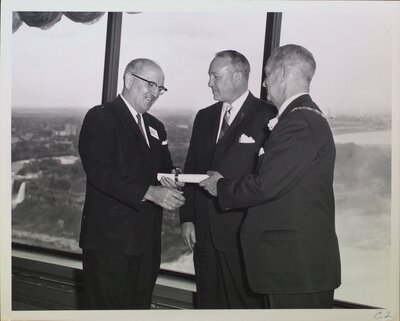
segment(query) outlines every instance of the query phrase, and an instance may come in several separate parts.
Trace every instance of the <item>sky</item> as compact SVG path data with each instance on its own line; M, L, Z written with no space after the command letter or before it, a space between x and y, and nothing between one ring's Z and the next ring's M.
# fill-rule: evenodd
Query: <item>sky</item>
M342 10L332 11L332 7L306 5L308 6L283 9L281 35L281 44L294 43L302 45L312 52L317 62L317 70L311 86L311 95L324 111L332 115L346 113L391 113L391 69L392 39L391 12L384 6L360 6L358 10ZM218 50L234 49L244 54L250 62L251 68L249 87L255 96L259 96L262 68L262 60L265 24L265 11L249 11L243 12L146 12L138 14L124 14L123 19L119 76L119 92L122 87L122 73L127 63L133 58L144 57L156 60L164 70L166 77L165 86L170 90L158 100L153 108L169 110L181 109L197 110L213 103L211 91L207 86L209 64ZM70 107L89 108L100 103L104 61L105 39L107 18L105 14L97 23L90 25L74 23L65 17L50 29L44 31L24 25L12 35L12 107Z

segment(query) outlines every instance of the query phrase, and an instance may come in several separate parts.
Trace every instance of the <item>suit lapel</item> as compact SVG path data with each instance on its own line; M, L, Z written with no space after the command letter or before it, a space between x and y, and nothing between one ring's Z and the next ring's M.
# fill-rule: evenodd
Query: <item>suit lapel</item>
M143 135L140 130L138 125L125 103L119 96L116 100L117 104L118 111L117 113L120 120L126 127L143 141L147 145L146 141Z
M231 135L235 132L235 128L238 127L247 116L252 108L253 104L254 96L250 93L249 92L248 96L243 104L240 109L233 121L224 135L218 142L218 143L222 143Z
M117 114L120 121L126 129L126 131L130 133L135 136L135 139L138 139L146 156L151 160L150 150L145 138L140 130L139 126L134 118L123 100L118 96L116 100ZM148 130L146 125L147 134L149 138Z
M219 127L219 123L221 115L222 107L222 102L215 104L211 109L207 111L203 123L205 127L198 133L201 134L200 140L202 141L201 146L201 151L203 160L202 162L204 166L205 170L209 170L215 153L217 136Z
M310 102L312 102L310 95L306 94L303 95L298 97L293 101L289 104L282 114L279 116L279 120L277 124L276 125L277 129L272 131L270 136L268 140L264 143L264 152L267 152L270 142L273 141L273 137L275 136L276 130L279 130L280 124L284 118L285 118L291 113L294 108L304 106L311 106ZM260 155L256 170L258 171L262 163L262 159L265 157Z
M208 122L208 123L210 127L210 145L214 147L215 149L219 127L220 120L221 116L223 103L221 102L217 104L218 105L214 109L210 115Z

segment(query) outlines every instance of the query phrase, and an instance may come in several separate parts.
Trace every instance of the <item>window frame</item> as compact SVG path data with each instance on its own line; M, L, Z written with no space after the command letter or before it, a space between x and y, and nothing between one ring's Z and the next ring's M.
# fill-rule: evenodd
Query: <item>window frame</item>
M117 98L118 75L122 27L122 22L123 12L107 12L107 19L105 52L103 77L102 100L102 104ZM263 67L271 54L272 50L279 46L282 12L267 12L266 17L265 38L264 42ZM73 259L81 259L82 255L77 253L73 253L60 250L44 248L36 246L20 244L12 242L12 249L21 249L44 254L51 254L57 256L62 256ZM161 274L168 275L177 276L194 281L195 277L191 274L182 272L161 269ZM262 85L264 78L264 74L262 71L260 86L261 97L266 97L266 90Z

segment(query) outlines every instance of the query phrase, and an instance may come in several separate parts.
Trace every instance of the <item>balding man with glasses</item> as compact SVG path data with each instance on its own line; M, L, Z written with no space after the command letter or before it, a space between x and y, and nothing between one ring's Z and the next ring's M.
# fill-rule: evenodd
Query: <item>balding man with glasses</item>
M172 172L172 162L168 147L166 130L161 122L147 112L161 95L167 91L164 85L165 76L159 65L149 59L135 59L128 64L123 75L124 86L121 94L115 100L93 108L85 116L79 138L79 151L87 179L86 195L81 225L80 246L83 250L83 263L85 294L88 309L149 309L151 305L151 297L160 266L162 209L172 210L181 207L185 200L181 191L160 185L157 180L157 172Z

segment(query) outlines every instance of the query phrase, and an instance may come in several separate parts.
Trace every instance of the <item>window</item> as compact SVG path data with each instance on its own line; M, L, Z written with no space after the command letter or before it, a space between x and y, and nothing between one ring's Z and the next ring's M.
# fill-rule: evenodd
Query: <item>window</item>
M100 103L102 86L106 27L106 17L102 18L94 24L87 26L75 23L63 16L62 20L46 31L22 25L13 35L12 142L12 208L13 242L79 253L78 241L82 208L85 194L85 177L77 150L78 135L84 115L89 108ZM168 131L170 148L175 165L183 167L190 138L193 119L198 110L214 103L208 84L208 67L217 50L234 49L244 53L251 63L250 89L257 96L260 89L266 12L241 14L233 13L144 13L136 14L124 13L122 35L118 93L122 88L122 74L127 63L134 58L147 57L160 63L166 75L166 85L170 91L158 100L151 112L163 121ZM192 256L187 254L180 236L178 212L166 212L164 216L162 268L187 273L193 274Z
M234 49L244 54L250 62L251 70L249 85L252 92L255 96L259 95L261 84L262 64L264 45L266 13L261 11L257 13L241 13L237 12L227 13L156 13L124 14L122 22L121 50L119 76L119 93L122 88L122 77L125 66L134 58L145 57L157 61L163 69L166 77L165 85L168 89L167 93L159 98L152 108L150 113L162 120L165 125L168 134L169 146L175 166L183 167L190 139L193 120L197 111L214 103L211 91L208 87L208 67L216 52L228 49ZM165 212L163 220L162 268L187 273L194 273L192 258L186 251L180 234L179 216L177 212Z
M284 10L282 17L281 44L298 43L311 50L317 60L317 72L312 83L311 94L330 119L337 147L337 159L335 172L336 222L342 258L342 285L336 292L336 299L384 307L388 305L390 272L391 130L391 36L390 13L379 7L374 12L362 10L334 13L319 6L320 10ZM85 177L77 152L77 136L84 115L89 108L101 102L106 30L106 16L89 26L71 22L65 17L51 28L45 31L23 25L12 36L12 228L13 242L79 253L78 240L85 185ZM123 18L118 93L122 88L122 74L127 63L134 58L145 57L158 61L165 73L168 92L157 101L150 112L166 124L170 149L175 165L183 167L191 133L192 122L197 111L214 103L208 84L208 66L217 51L231 49L239 50L249 59L252 69L250 76L250 89L257 97L260 89L266 13L260 12L166 13L147 12L136 14L124 13ZM192 257L185 250L180 236L178 212L166 212L164 216L163 237L162 268L179 272L193 273ZM370 24L376 20L380 24Z
M363 10L359 7L353 11L334 12L319 7L321 10L299 10L282 12L281 45L293 43L302 45L312 52L317 62L317 70L311 86L311 96L330 118L337 150L334 187L336 199L336 227L340 245L342 265L342 285L335 293L335 299L384 307L388 307L390 296L390 244L391 182L391 38L390 11L383 9Z
M63 15L60 21L47 30L29 27L24 24L12 35L12 221L12 242L72 252L80 252L78 240L85 189L85 176L78 156L77 145L79 131L84 115L89 108L101 102L107 16L102 17L96 23L89 25L74 22Z

